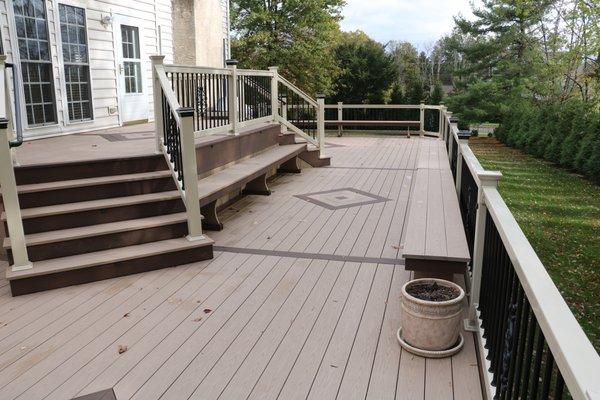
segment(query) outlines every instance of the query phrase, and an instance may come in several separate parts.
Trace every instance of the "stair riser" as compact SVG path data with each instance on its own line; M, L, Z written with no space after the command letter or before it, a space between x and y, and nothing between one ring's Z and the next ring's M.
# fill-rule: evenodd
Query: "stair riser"
M115 207L98 210L92 210L33 218L23 219L24 233L28 234L58 230L106 223L120 221L170 214L184 211L185 207L181 199L174 199L163 201L146 203Z
M33 262L75 255L116 248L158 241L183 237L187 235L187 224L184 222L161 226L137 230L83 238L53 243L44 244L32 246L28 246L28 251L29 259ZM11 265L12 263L12 253L10 249L6 251Z
M305 151L298 156L304 161L313 167L323 167L328 166L332 163L330 157L320 158L320 152L317 150L310 151Z
M152 256L105 264L87 268L78 269L46 275L38 276L10 281L12 296L22 295L52 289L118 277L154 270L206 260L213 258L212 244L202 247L170 252Z
M93 200L110 198L123 197L174 190L178 189L177 188L171 175L164 178L107 184L47 191L31 193L23 193L19 195L20 204L22 209L37 207Z
M18 185L90 178L115 175L140 173L165 170L168 169L166 162L162 154L139 157L134 157L123 159L93 160L66 163L50 165L28 166L17 167L15 170L16 179Z
M280 145L291 145L296 143L295 139L295 135L290 133L286 133L288 134L280 134L278 140Z

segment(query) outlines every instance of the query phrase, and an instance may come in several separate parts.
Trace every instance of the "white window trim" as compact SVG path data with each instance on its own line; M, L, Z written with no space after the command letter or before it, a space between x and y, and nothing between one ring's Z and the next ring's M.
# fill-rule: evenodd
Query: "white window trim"
M67 0L53 0L54 17L56 30L57 49L60 49L60 53L57 57L58 63L58 69L61 76L61 92L62 111L64 126L91 124L95 122L94 95L94 89L92 79L91 53L90 48L88 14L88 8L84 5L78 2ZM80 8L84 10L85 14L85 18L86 40L88 56L88 71L89 79L90 101L90 106L91 118L83 121L70 121L68 113L68 102L66 84L66 71L64 63L64 59L62 41L62 36L60 26L59 4Z
M20 97L22 100L20 104L21 114L21 120L24 131L32 131L48 129L60 126L58 115L58 110L56 110L56 123L30 126L27 119L27 113L25 102L24 86L22 80L21 60L18 45L18 40L13 1L11 0L6 0L5 3L7 14L11 53L12 51L12 62L14 66L13 73L17 74L18 88L13 88L13 90L19 90ZM54 66L53 57L57 56L54 52L52 48L51 34L49 25L48 10L47 4L45 4L46 14L46 27L48 34L49 51L51 64L55 102L55 108L58 108L58 98L56 95L56 80L61 78L57 76L57 72Z

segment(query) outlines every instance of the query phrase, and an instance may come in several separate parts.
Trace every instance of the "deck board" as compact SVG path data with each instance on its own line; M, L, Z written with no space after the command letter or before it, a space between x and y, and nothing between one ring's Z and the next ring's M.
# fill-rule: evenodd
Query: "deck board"
M418 166L423 171L436 171L448 164L442 141L422 138L372 138L350 137L326 139L337 146L327 148L333 163L331 167L306 169L300 174L283 174L270 181L272 196L246 196L220 213L226 229L209 233L218 246L213 260L93 283L11 298L5 280L0 280L0 399L67 399L112 388L118 399L255 399L440 399L445 398L482 399L473 336L466 333L464 350L447 360L426 360L402 350L395 339L400 322L400 288L412 275L404 269L402 256L409 199L420 189L436 197L449 178L438 174L435 185L414 186ZM353 188L388 200L345 208L329 209L295 196L341 188ZM423 210L429 216L447 217L444 209ZM119 355L118 345L127 346L127 351Z

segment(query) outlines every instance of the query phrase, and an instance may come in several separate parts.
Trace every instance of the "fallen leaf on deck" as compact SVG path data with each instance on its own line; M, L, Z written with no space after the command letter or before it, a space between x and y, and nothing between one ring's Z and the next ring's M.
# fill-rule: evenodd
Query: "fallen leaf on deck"
M193 319L193 322L199 322L203 319L200 317Z
M212 313L212 310L207 308L208 309L205 309L202 311L206 314L210 313L211 311Z
M121 354L122 354L128 350L128 347L125 345L119 345L118 348L118 353Z
M122 316L125 318L129 317L130 315L130 313L126 313Z

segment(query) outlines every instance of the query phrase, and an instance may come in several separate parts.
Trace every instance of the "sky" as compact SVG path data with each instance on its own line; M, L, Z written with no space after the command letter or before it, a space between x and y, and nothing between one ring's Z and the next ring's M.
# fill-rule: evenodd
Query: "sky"
M443 35L451 32L453 25L453 16L461 13L465 16L471 17L469 0L346 0L347 4L342 12L344 18L341 23L341 28L345 31L362 30L372 38L384 44L391 40L408 41L421 50L433 43Z

